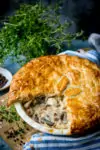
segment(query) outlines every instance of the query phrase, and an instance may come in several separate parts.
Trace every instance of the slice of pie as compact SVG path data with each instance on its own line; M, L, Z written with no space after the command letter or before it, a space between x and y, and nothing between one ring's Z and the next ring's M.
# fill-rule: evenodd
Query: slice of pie
M59 55L53 56L46 56L37 58L31 61L21 68L14 76L11 84L9 93L8 106L16 102L20 102L23 106L28 115L34 120L39 123L43 125L51 128L62 129L68 129L68 134L80 134L86 132L95 128L100 125L100 68L95 64L85 59L79 58L77 56Z

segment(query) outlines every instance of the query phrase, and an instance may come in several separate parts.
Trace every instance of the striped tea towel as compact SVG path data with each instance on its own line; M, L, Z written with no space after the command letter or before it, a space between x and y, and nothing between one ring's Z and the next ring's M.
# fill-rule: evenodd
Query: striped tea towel
M98 65L100 65L100 53L95 50L90 50L86 52L85 53L83 49L83 51L81 50L80 49L80 53L82 53L85 57L86 58L91 61L97 64Z
M100 131L97 132L92 134L84 137L75 138L64 136L57 136L44 133L42 133L34 134L31 138L30 142L26 143L23 148L25 150L100 150Z
M28 143L26 143L23 147L24 150L100 150L100 131L96 132L90 135L82 137L74 137L62 136L52 135L44 133L38 133L33 135ZM86 52L84 56L91 61L99 65L100 65L100 55L95 50L91 50L87 52ZM70 56L73 53L69 51ZM68 52L66 51L63 53L68 54ZM81 49L80 52L81 54Z

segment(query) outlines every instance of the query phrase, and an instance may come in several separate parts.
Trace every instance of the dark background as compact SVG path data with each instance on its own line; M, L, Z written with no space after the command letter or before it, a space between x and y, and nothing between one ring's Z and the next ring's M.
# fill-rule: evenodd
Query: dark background
M60 0L61 2L61 12L63 16L63 17L67 17L75 22L74 23L74 24L71 30L73 31L71 32L76 32L81 30L82 29L87 36L94 32L96 33L100 33L100 0ZM1 1L0 2L0 23L2 26L2 21L6 15L12 15L15 10L19 7L21 3L32 3L37 1L35 0L3 0ZM41 0L43 3L48 5L50 4L54 4L60 1L58 0Z

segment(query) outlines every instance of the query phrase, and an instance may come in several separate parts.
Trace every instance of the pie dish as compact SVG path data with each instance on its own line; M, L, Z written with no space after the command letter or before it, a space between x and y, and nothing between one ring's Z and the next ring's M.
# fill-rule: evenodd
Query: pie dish
M41 131L54 134L69 135L78 134L82 134L94 129L95 128L100 125L100 68L95 64L86 59L80 58L76 56L71 56L62 54L60 55L44 56L35 59L31 61L24 66L15 74L11 83L9 94L8 105L14 104L19 114L28 124L37 129Z

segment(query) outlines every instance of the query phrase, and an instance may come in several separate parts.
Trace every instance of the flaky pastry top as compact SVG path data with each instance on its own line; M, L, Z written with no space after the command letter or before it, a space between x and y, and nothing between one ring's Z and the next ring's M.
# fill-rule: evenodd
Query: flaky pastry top
M84 132L84 131L97 125L98 123L100 126L100 68L95 64L86 59L83 59L76 56L60 55L52 55L48 56L45 56L37 58L32 60L21 68L13 77L11 84L9 93L8 106L16 102L21 102L25 101L34 100L34 97L43 95L48 96L50 96L63 95L65 100L65 107L68 115L68 119L71 125L70 126L70 134Z

